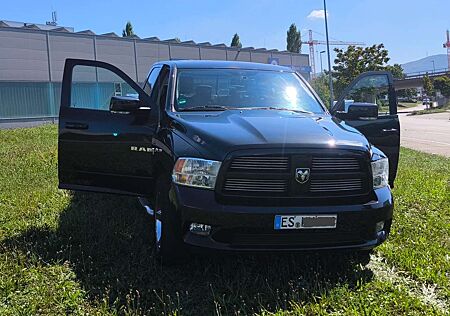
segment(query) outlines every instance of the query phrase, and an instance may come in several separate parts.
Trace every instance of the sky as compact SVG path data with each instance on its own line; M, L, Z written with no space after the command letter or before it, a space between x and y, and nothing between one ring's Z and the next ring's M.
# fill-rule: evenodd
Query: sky
M51 11L57 11L58 25L75 27L75 31L90 29L98 34L114 32L120 35L127 21L131 21L136 34L142 38L154 36L164 39L179 37L182 41L191 39L197 42L225 43L229 46L233 33L238 33L244 46L275 48L281 50L286 49L286 31L291 23L295 23L301 32L304 40L307 40L308 30L312 28L316 40L325 40L323 0L167 0L163 1L149 0L145 1L121 0L58 0L1 0L0 20L42 23L51 19ZM445 40L445 31L450 28L450 0L327 0L328 17L330 39L345 41L363 42L368 45L383 43L389 51L390 63L404 63L431 55L447 53L442 45ZM309 53L308 45L303 45L302 52ZM325 46L317 46L316 50L325 50Z

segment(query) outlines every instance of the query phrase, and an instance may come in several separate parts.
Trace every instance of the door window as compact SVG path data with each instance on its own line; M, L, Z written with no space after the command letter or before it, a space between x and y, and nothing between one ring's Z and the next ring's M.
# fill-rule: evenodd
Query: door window
M365 77L358 81L350 90L346 95L344 100L345 112L347 112L349 105L353 103L370 103L378 105L378 112L379 116L386 115L390 115L389 100L389 77L385 74L373 74Z
M161 70L160 66L152 69L148 78L144 85L143 90L149 95L150 95L152 90L154 87L159 74Z
M170 69L169 67L165 65L164 67L160 69L158 73L158 77L154 85L154 90L152 90L151 95L152 103L156 104L159 108L163 108L166 104L167 97L168 93L168 88Z
M98 67L80 65L76 65L73 69L72 77L71 94L70 107L77 108L98 110L109 111L111 97L116 96L132 97L139 98L138 92L134 89L120 77L110 70Z

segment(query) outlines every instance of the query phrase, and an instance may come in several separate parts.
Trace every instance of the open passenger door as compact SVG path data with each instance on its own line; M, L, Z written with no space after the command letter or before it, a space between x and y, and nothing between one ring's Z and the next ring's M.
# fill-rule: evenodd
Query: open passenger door
M352 81L331 109L331 113L357 129L366 136L370 143L378 148L386 154L389 159L389 184L393 186L397 171L400 143L400 127L397 112L397 101L395 89L393 83L393 78L391 72L377 71L372 72L367 72L362 74Z
M158 125L158 111L150 96L122 71L112 65L98 61L66 59L63 78L61 104L59 118L58 157L59 187L63 189L80 190L131 195L145 195L151 193L154 185L153 164L157 154L152 149L152 140Z

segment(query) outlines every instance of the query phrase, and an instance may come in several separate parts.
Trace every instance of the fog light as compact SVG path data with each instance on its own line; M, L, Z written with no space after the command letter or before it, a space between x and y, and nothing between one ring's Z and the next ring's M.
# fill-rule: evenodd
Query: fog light
M387 239L387 235L386 231L382 230L383 231L377 232L377 235L378 243L382 243L383 242Z
M381 222L377 222L375 227L376 231L377 232L378 232L382 231L384 227L384 223L386 222L382 221L379 221Z
M209 235L211 230L211 226L209 225L197 223L191 223L190 226L189 230L194 234L200 235L203 236L207 236Z

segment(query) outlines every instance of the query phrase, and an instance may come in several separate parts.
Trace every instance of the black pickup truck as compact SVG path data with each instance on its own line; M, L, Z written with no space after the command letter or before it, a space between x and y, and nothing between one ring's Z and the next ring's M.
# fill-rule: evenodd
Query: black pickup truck
M150 215L155 234L155 254L168 262L178 259L190 250L205 249L238 252L276 252L349 250L367 257L370 250L385 241L390 231L393 212L393 198L391 191L396 174L399 152L399 124L392 74L385 72L370 72L362 74L352 82L329 111L308 83L290 68L266 64L218 61L175 61L159 62L153 65L146 81L141 86L113 65L97 61L68 59L65 64L59 120L59 188L136 196Z

